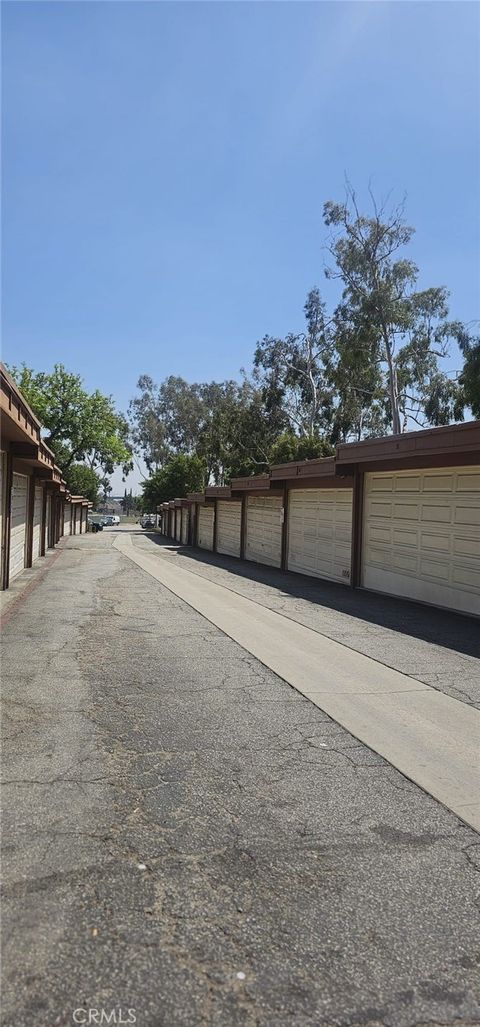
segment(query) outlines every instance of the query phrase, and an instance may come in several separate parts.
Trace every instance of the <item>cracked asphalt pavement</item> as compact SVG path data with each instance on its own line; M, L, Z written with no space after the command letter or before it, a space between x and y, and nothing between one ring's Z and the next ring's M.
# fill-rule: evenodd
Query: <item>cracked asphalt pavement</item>
M74 1010L134 1010L138 1027L354 1027L405 1027L480 1023L479 836L113 547L116 531L70 538L48 573L15 609L3 632L3 1027L50 1027L74 1024ZM309 593L294 598L306 617Z

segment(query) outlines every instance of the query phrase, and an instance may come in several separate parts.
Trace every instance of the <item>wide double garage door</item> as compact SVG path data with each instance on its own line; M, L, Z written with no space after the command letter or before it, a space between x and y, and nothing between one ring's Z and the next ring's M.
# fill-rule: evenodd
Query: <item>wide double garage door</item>
M12 483L11 506L11 524L10 557L9 575L11 580L24 569L26 552L27 499L28 495L28 477L14 472Z
M240 557L241 533L241 511L242 505L240 501L217 501L217 552L221 554Z
M394 473L368 473L365 477L363 564L362 584L367 588L480 615L480 467L464 467L406 471Z
M352 527L352 490L347 488L335 489L291 489L289 495L288 536L288 570L340 582L348 584L350 579Z
M203 506L199 505L198 511L197 543L199 547L209 550L213 550L214 518L214 510L212 506Z
M247 560L277 567L281 565L283 511L283 505L281 497L258 497L250 496L247 500L247 520L245 556Z

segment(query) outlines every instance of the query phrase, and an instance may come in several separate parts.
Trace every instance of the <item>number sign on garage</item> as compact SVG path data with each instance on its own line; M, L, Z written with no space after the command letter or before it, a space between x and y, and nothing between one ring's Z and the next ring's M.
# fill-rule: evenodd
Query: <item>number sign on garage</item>
M367 473L365 477L365 496L362 582L364 587L480 615L480 466L453 468L435 468L394 472Z

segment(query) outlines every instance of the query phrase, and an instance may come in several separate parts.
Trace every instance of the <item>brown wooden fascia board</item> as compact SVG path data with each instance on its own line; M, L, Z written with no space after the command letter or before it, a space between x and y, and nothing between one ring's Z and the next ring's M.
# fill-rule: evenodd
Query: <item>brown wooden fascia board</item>
M187 494L187 499L190 503L194 503L203 502L205 498L205 492L193 492Z
M381 472L448 467L475 466L480 464L480 450L460 453L440 453L406 456L395 459L389 458L366 461L343 465L338 469L337 474L348 472L352 476L357 469L366 472Z
M344 465L353 466L382 461L389 461L395 464L400 460L411 459L422 459L428 461L434 457L443 458L444 465L448 466L448 460L454 456L463 456L469 453L475 455L480 452L480 421L476 421L430 429L417 432L407 432L401 435L395 435L353 443L342 444L336 447L336 468L340 468Z
M231 490L230 486L210 486L205 489L205 494L207 498L223 498L228 499L231 494Z
M268 490L270 483L270 475L261 475L257 476L233 478L231 484L231 490L237 492Z
M8 419L18 428L29 437L39 444L41 423L31 409L4 365L0 363L0 407L4 418Z
M335 457L325 457L317 460L294 462L272 466L271 470L270 479L272 481L298 479L318 478L323 476L328 477L334 475Z

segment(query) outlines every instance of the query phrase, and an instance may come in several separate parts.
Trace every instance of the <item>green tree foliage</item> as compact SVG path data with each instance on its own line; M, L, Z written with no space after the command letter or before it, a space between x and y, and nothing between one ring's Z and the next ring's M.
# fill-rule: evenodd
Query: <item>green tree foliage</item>
M201 459L205 467L206 480L219 484L227 483L233 475L254 473L267 467L271 443L287 423L281 408L266 409L259 389L245 379L240 383L232 381L189 384L181 378L170 377L157 386L150 377L142 376L137 385L139 392L130 405L133 437L143 456L149 470L158 471L176 454L195 455Z
M254 356L253 379L260 387L267 412L281 409L287 420L289 429L300 437L313 437L331 423L334 396L327 374L332 358L333 340L330 321L326 318L325 305L321 299L319 291L316 287L309 292L304 307L306 331L298 334L289 333L285 338L274 338L267 335L257 345Z
M228 484L232 477L259 473L267 468L271 444L287 422L280 408L266 409L260 390L255 388L252 383L245 380L240 384L234 382L214 383L204 386L203 395L208 401L208 412L198 441L198 452L205 461L208 479L219 485Z
M459 341L460 348L464 358L464 366L459 379L460 385L463 390L466 405L471 409L475 418L480 419L480 338L471 338L465 330L461 335Z
M65 471L65 478L68 489L72 495L80 495L90 500L95 507L97 505L100 488L100 478L93 469L85 464L77 463L73 463L68 466Z
M251 375L243 373L243 380L191 384L173 375L157 386L149 376L139 378L138 393L130 405L134 442L151 470L161 470L177 454L200 457L205 467L205 483L227 484L233 476L260 473L272 463L311 458L331 452L331 446L341 442L402 432L416 425L438 425L462 419L465 402L475 412L479 412L479 342L470 338L462 324L449 320L446 288L418 289L418 269L406 251L414 231L405 221L403 207L378 206L372 194L372 210L366 215L360 212L354 191L348 186L346 203L325 203L324 222L332 232L328 248L333 262L326 276L339 282L340 298L329 314L317 287L310 290L304 303L305 330L281 337L265 336L256 346ZM458 343L466 361L459 381L445 372L443 363L452 342Z
M405 431L410 420L422 426L426 423L438 424L462 416L462 399L460 387L442 371L439 361L448 355L451 340L460 341L460 325L448 320L447 290L441 286L417 291L418 267L402 253L411 240L414 230L405 223L403 204L390 210L383 206L379 208L372 195L373 212L367 216L360 213L354 191L348 186L346 203L327 202L324 207L324 223L334 230L329 248L334 266L326 272L327 277L340 280L343 296L334 314L335 349L332 362L331 379L337 398L337 416L342 434L348 433L348 421L354 435L376 433L387 425L395 434Z
M52 373L36 372L25 365L9 369L24 396L46 431L45 441L55 454L57 462L64 473L76 462L86 462L92 470L99 469L106 475L113 473L115 466L121 466L125 474L132 468L131 453L128 441L129 431L126 419L115 410L113 399L96 390L92 394L86 391L80 376L67 371L62 364L56 364Z
M307 436L299 437L290 432L286 432L278 438L271 448L269 461L270 465L314 459L330 456L334 454L334 448L328 441L317 436Z
M156 470L146 482L142 483L142 494L141 504L144 511L148 513L155 513L158 504L186 496L188 492L198 491L203 489L205 485L205 466L202 460L196 455L179 454L171 459L160 469Z
M133 442L142 454L149 471L159 470L175 453L191 454L195 450L204 419L204 409L200 392L202 386L191 385L179 377L171 376L158 385L147 375L142 375L137 382L138 393L132 400L129 407Z

